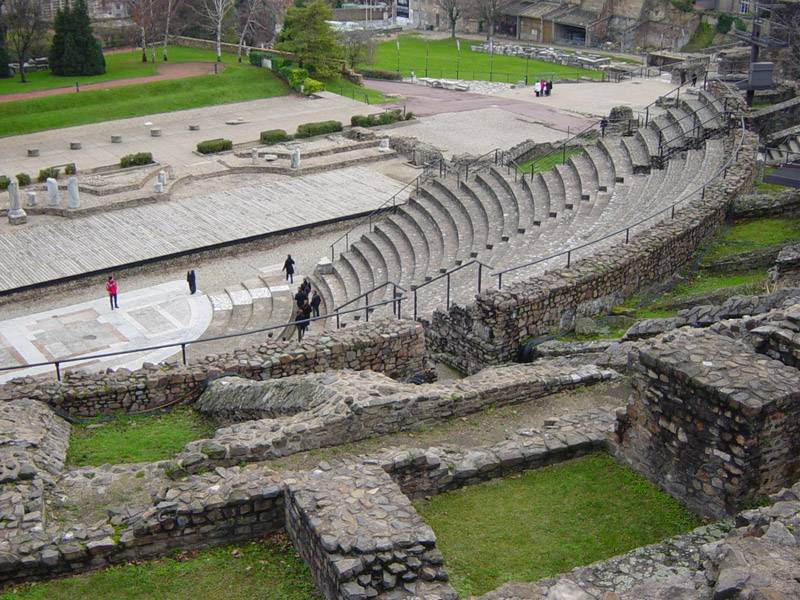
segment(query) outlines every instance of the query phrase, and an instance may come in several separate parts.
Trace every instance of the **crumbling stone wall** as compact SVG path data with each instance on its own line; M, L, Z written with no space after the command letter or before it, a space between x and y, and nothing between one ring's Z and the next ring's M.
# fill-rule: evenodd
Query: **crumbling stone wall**
M598 309L604 304L597 301L610 296L627 296L648 284L665 279L686 263L701 245L717 232L725 219L729 202L752 185L757 137L747 132L743 138L739 158L728 170L728 178L709 185L703 199L693 200L680 208L673 219L669 219L634 237L630 243L599 251L567 268L555 268L541 276L507 286L501 290L485 290L468 306L453 305L447 312L436 311L427 330L428 344L433 354L464 372L473 373L486 366L514 360L521 344L531 338L541 336L561 327L563 317L596 302ZM735 147L729 139L728 149Z
M208 381L226 373L254 380L264 380L331 369L375 370L396 378L410 377L425 371L425 340L422 326L412 321L383 320L363 324L307 338L301 343L290 341L269 341L260 345L228 354L208 356L200 362L184 366L173 363L146 366L134 371L119 369L112 373L95 374L78 371L67 373L61 382L49 379L27 377L14 380L0 387L0 402L21 398L33 398L70 414L85 416L123 411L136 412L168 404L194 401L200 396Z
M634 468L699 514L717 518L735 512L744 502L773 492L800 479L800 372L778 361L756 353L741 343L707 330L681 329L640 344L633 368L633 394L625 413L620 415L617 427L618 455Z

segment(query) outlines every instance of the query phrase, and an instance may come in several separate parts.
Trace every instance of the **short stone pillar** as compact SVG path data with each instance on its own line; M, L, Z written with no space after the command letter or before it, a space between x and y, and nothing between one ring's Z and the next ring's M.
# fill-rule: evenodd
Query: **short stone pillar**
M329 257L323 256L318 262L314 269L315 273L322 275L325 274L333 274L333 264Z
M8 186L9 201L8 222L13 225L23 224L23 223L27 222L27 215L20 205L18 182L11 180Z
M121 135L110 135L111 143L115 144L122 143L123 140Z
M82 148L82 143L79 141L74 141L70 142L69 146L71 150L78 150Z
M257 148L252 148L251 151L251 162L254 166L257 162L258 158L258 152Z
M37 196L35 191L28 191L26 195L27 197L27 207L33 207L37 206Z
M291 169L299 169L301 162L301 155L299 149L295 148L292 152L291 157Z
M59 205L59 195L58 184L55 178L47 178L46 182L47 196L47 206L51 208L57 208Z
M27 151L27 156L30 157L37 157L41 154L38 148L28 148Z
M79 208L80 204L79 192L77 178L74 176L70 176L67 183L68 201L67 208L71 210L75 210Z
M163 193L164 189L164 185L162 182L158 181L154 184L154 192L158 194Z
M157 178L157 182L164 186L166 185L168 178L167 172L164 170L160 170L158 173Z
M390 142L388 138L381 138L379 141L378 150L381 152L388 152L391 150L390 146Z
M200 126L197 124L191 124L187 126L190 131L198 131L200 130Z
M150 133L151 137L161 137L161 132L162 134L161 128L157 127L154 127L150 129Z

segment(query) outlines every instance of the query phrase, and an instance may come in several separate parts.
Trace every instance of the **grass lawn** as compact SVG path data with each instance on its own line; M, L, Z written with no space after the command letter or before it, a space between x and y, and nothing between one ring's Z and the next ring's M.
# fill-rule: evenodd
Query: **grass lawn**
M22 585L0 594L0 600L82 600L86 598L125 600L148 600L156 598L167 600L193 600L197 598L235 600L319 600L308 569L284 536L273 536L264 541L237 546L226 546L178 556L133 564L114 566L93 573L50 581Z
M737 222L723 230L706 252L702 255L702 263L707 264L720 260L736 254L752 251L787 242L800 240L800 218L762 218Z
M583 152L582 148L573 148L567 148L565 152L560 151L551 153L541 157L524 162L518 165L517 170L521 173L526 173L546 171L563 162L572 156Z
M90 428L91 424L73 425L67 457L67 462L72 466L93 466L105 464L149 462L170 458L179 451L190 441L212 435L215 427L210 421L188 408L178 408L170 412L159 415L147 416L132 416L120 415L96 428Z
M778 167L766 167L761 175L755 185L756 190L760 191L769 192L780 192L785 191L790 188L779 184L769 183L763 183L763 176L765 176L776 171Z
M634 472L619 465L606 454L596 454L512 477L472 486L416 503L417 509L434 530L454 587L464 597L485 593L508 581L533 581L556 574L688 531L701 524L700 520Z
M369 104L381 104L391 101L383 93L365 86L359 86L348 80L338 76L336 79L325 81L325 89L330 92L362 102Z
M473 40L461 40L461 57L459 62L455 40L450 39L428 40L413 34L400 35L400 72L407 77L413 70L418 77L426 76L426 47L428 52L428 76L434 77L513 82L525 79L526 70L530 81L540 78L551 79L562 77L574 78L578 75L602 80L602 72L566 66L539 60L527 60L520 57L496 55L490 60L490 54L471 51L470 44L480 43ZM392 71L398 71L396 41L392 39L378 44L375 50L374 61L370 68Z

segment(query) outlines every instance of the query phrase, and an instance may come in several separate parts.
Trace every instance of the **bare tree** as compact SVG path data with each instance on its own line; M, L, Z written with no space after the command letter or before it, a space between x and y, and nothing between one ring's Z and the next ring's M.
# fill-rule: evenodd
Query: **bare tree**
M487 39L494 37L496 24L500 17L504 8L508 5L509 0L472 0L472 4L471 11L477 19L481 21L485 24L486 28Z
M227 16L234 7L234 0L201 0L195 8L196 12L205 20L215 35L217 62L221 62L221 48L223 24Z
M456 38L456 27L458 20L461 16L464 5L464 0L436 0L436 5L444 12L449 24L451 38Z
M338 36L339 42L343 49L344 58L346 62L351 68L355 68L356 64L361 63L366 63L371 64L373 60L373 56L376 43L375 35L372 30L364 29L341 31Z
M272 27L274 32L274 25L278 9L278 3L274 0L241 0L239 7L239 11L237 23L238 44L237 49L237 58L240 63L242 59L242 51L245 44L248 39L255 37L257 32L266 32Z
M20 82L26 83L24 64L30 57L30 49L43 38L47 30L48 25L43 16L42 0L7 0L5 11L5 20L7 41L19 64Z
M147 62L147 50L149 45L153 62L155 62L155 48L157 33L160 29L158 25L158 17L161 11L160 0L127 0L128 10L132 20L140 30L141 36L142 62Z
M161 0L163 11L164 24L163 39L163 60L168 62L168 47L169 37L174 28L174 22L183 5L184 0Z

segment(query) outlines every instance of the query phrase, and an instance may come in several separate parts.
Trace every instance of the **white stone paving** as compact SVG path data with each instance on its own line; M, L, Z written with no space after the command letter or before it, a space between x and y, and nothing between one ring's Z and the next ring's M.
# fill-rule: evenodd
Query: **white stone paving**
M119 351L180 341L196 339L207 329L212 317L212 309L208 298L202 293L190 295L185 281L171 281L154 286L127 292L122 285L118 298L120 308L112 311L102 286L98 291L99 298L0 322L0 367L35 363ZM173 348L106 358L72 362L62 365L62 369L102 370L109 367L140 368L143 362L158 362L167 359L179 350ZM19 376L55 372L52 365L0 372L0 383Z
M363 166L231 189L202 196L143 206L67 221L25 227L0 236L0 290L11 289L71 275L103 269L111 269L115 266L264 233L273 232L371 210L402 187L402 183Z

